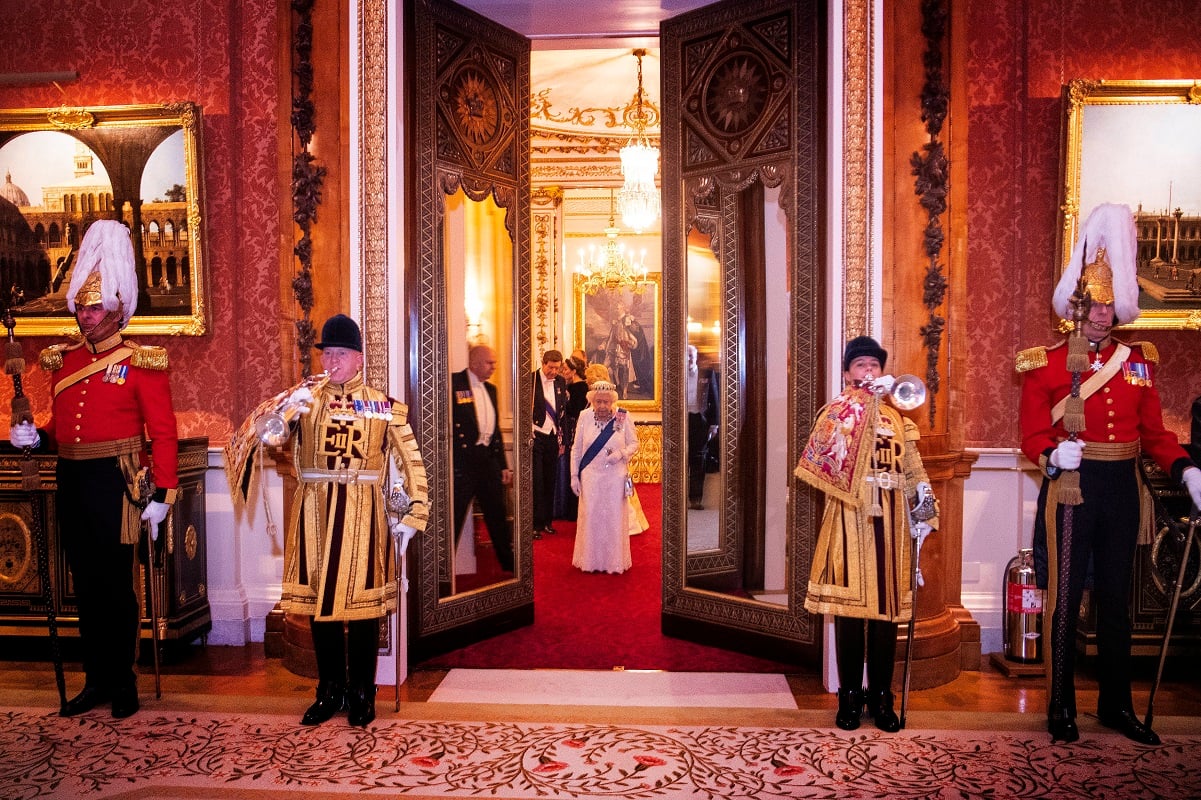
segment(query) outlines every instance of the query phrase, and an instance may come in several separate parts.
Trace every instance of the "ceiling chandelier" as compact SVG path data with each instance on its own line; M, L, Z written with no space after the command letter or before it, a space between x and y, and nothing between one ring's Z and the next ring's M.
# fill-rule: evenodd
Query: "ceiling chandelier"
M635 135L620 152L621 166L624 182L618 196L618 203L624 224L639 234L652 225L660 214L660 195L655 183L655 176L658 170L659 149L651 145L645 130L658 123L658 111L646 97L643 86L642 59L646 54L646 49L637 49L632 52L637 60L637 90L633 99L624 111L624 123L633 129Z
M624 244L618 241L619 230L615 224L614 198L611 190L609 227L605 228L606 242L603 248L597 248L595 244L588 246L587 255L582 247L579 251L579 261L574 269L578 287L588 295L594 295L603 290L627 289L640 295L648 284L644 249L636 264L632 264L626 257Z

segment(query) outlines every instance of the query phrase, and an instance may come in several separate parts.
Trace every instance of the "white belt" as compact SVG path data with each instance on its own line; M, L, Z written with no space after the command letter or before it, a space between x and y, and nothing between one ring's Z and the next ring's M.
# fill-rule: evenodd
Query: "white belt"
M376 471L345 469L337 470L315 469L300 469L298 478L302 482L329 482L343 484L376 483L380 481L381 476L380 472Z

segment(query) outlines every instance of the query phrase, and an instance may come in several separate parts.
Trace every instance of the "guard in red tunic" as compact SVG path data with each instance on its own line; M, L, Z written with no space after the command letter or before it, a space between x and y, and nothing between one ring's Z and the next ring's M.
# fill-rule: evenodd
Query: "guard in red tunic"
M60 712L70 717L110 702L114 718L128 717L140 708L133 665L138 646L140 611L132 580L135 548L145 520L154 538L177 494L177 427L171 399L166 351L159 347L142 347L123 339L121 333L134 313L139 294L129 230L120 221L100 220L90 224L79 249L67 294L67 305L76 318L82 338L47 348L40 356L41 367L51 374L54 413L44 432L47 445L57 448L57 512L61 541L65 549L78 603L85 686ZM43 438L30 422L9 430L14 447L38 446ZM151 497L140 495L150 485L138 474L147 468L154 485ZM153 459L148 452L147 440L153 443Z
M1128 610L1132 567L1141 526L1138 457L1142 451L1187 487L1194 503L1201 503L1201 472L1163 423L1155 373L1159 355L1149 342L1122 343L1110 334L1114 325L1133 321L1139 314L1135 265L1136 239L1133 219L1127 206L1108 204L1095 208L1086 221L1070 261L1055 291L1053 305L1060 317L1078 320L1079 337L1050 347L1033 347L1017 355L1017 371L1023 374L1020 416L1023 453L1044 471L1034 535L1036 552L1045 548L1048 579L1044 637L1049 644L1048 683L1048 728L1053 740L1075 741L1079 735L1075 721L1074 662L1077 619L1091 559L1093 582L1091 598L1097 609L1098 717L1101 723L1143 744L1157 744L1160 738L1137 718L1132 707L1130 665L1131 623Z

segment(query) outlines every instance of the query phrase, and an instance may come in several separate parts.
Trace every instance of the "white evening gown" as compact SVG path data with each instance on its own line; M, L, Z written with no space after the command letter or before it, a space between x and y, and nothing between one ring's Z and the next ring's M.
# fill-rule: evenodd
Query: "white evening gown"
M572 564L581 570L622 573L632 565L630 545L631 509L625 490L629 459L637 452L638 444L633 421L624 410L616 409L616 428L603 449L581 472L580 466L583 456L602 431L604 425L597 425L592 407L580 413L572 455L572 476L579 476L581 490Z

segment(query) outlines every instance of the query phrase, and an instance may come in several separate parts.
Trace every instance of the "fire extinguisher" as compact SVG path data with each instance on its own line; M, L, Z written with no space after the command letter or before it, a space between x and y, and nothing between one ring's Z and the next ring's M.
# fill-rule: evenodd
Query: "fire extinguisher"
M1038 589L1033 561L1033 549L1024 547L1007 565L1005 572L1005 591L1006 605L1003 622L1004 655L1008 660L1024 663L1038 663L1042 661L1043 590Z

